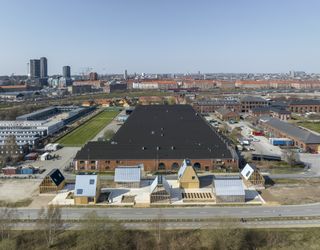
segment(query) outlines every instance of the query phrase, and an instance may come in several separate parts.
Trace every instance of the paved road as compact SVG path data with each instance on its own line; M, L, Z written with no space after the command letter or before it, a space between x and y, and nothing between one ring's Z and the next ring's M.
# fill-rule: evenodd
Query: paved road
M83 218L82 217L87 213L95 210L100 217L125 220L142 220L155 219L159 217L166 219L204 219L221 217L244 218L252 218L285 217L293 217L316 216L320 216L320 203L315 203L317 204L282 206L250 206L228 207L201 207L179 208L62 208L62 218L67 220L70 219L74 220ZM38 215L39 209L18 208L19 218L22 219L36 219Z
M127 222L122 224L125 228L135 230L148 230L157 228L174 230L179 229L212 229L221 228L223 224L217 221L213 222L198 221L186 221L182 222L176 221L171 221L167 222L154 223L150 222ZM246 228L293 228L320 227L320 220L314 219L310 220L282 220L252 221L241 222L234 221L230 222L231 224L227 227ZM15 230L33 230L37 228L37 224L33 222L23 222L15 225ZM73 222L64 222L64 228L68 230L78 230L82 228L81 223Z

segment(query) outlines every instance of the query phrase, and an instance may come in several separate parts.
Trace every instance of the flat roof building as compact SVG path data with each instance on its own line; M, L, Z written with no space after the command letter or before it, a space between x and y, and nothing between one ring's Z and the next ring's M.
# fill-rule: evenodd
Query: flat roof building
M114 170L117 165L134 165L143 164L146 171L176 170L182 161L187 158L193 162L193 166L197 169L202 169L208 171L214 169L218 165L230 169L238 169L238 158L225 139L217 132L189 105L158 105L150 106L138 106L132 113L124 124L118 131L110 142L89 142L78 152L75 158L75 169L78 171L90 171L88 170L101 171Z

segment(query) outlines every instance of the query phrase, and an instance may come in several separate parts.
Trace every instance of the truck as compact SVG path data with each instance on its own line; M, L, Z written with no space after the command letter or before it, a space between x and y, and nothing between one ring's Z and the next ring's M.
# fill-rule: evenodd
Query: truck
M293 145L293 141L291 139L285 138L269 138L269 142L273 145L276 146L291 146Z

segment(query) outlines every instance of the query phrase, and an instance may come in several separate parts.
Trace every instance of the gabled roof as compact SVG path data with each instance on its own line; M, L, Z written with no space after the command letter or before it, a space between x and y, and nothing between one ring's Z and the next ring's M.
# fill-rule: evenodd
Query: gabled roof
M75 188L75 192L74 194L75 196L94 197L96 196L97 188L98 175L77 175L76 178Z
M268 125L273 127L290 136L298 139L305 143L314 144L316 144L320 143L320 136L289 123L280 120L275 118L270 118L266 119L264 118L260 118L261 121Z
M160 175L156 176L156 177L152 183L150 187L150 192L153 193L158 186L163 186L167 193L170 194L170 186L165 177L161 175Z
M114 182L140 182L141 178L141 166L118 166L120 167L116 167L115 170Z
M57 187L58 186L65 180L65 179L63 175L62 174L59 169L53 169L46 175L50 177Z
M178 179L180 179L183 175L188 166L192 166L191 161L189 159L185 159L182 164L178 172Z
M320 99L303 99L299 100L292 100L290 103L290 105L320 105Z
M241 172L241 174L247 181L253 173L256 169L257 168L253 165L251 165L247 163Z
M261 97L255 96L244 96L241 98L241 102L268 102L267 100Z
M130 116L113 137L112 141L108 142L88 142L77 154L75 160L84 160L91 159L98 160L113 159L117 160L122 159L137 159L141 160L148 159L183 159L187 158L194 159L213 159L217 158L222 159L233 157L232 153L221 136L189 105L149 105L145 106L137 106Z
M214 182L215 192L217 196L233 196L237 195L238 196L245 196L245 193L243 183L241 179L237 179L231 178L228 179L226 178L222 179L214 179Z

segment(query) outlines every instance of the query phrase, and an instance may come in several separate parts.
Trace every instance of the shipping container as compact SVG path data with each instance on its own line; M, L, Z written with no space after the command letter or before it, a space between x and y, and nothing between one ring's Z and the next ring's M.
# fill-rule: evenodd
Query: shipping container
M272 145L277 146L291 146L293 145L293 141L287 138L269 138L269 141Z

